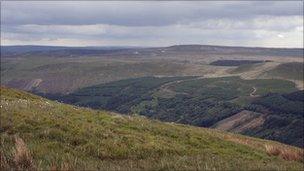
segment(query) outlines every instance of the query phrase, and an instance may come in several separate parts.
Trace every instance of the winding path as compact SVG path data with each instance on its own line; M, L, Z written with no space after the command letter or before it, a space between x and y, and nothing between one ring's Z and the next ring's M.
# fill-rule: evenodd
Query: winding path
M259 97L259 95L254 95L257 90L256 87L252 87L253 89L254 90L250 93L250 97Z
M157 88L156 87L156 91L158 91L167 92L167 93L176 95L177 94L181 94L188 95L188 93L182 92L176 92L172 90L169 88L171 85L180 83L188 81L197 80L204 78L203 76L198 76L198 77L186 79L177 80L166 83Z

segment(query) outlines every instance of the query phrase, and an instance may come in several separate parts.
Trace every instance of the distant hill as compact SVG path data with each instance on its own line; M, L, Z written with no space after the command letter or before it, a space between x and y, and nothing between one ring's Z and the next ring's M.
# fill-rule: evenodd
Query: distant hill
M303 57L303 49L299 48L270 48L248 47L236 47L224 46L202 45L178 45L166 47L147 47L125 46L119 46L97 47L71 47L49 46L35 46L27 45L25 46L1 46L1 56L12 56L19 55L23 53L28 54L25 56L32 55L48 55L48 53L52 53L52 55L59 55L63 57L69 54L78 56L87 55L95 55L107 53L108 54L121 54L121 53L129 55L136 53L137 54L143 54L147 55L162 52L173 53L188 53L192 54L196 53L198 54L202 53L209 54L226 54L249 55L271 56L290 57Z
M303 48L271 48L251 47L243 47L223 46L203 45L174 45L176 46L172 46L165 48L168 50L181 52L190 51L202 52L207 53L214 54L218 53L223 54L234 54L253 55L259 55L278 56L282 56L280 57L288 56L299 57L303 57Z
M172 169L179 170L224 170L301 170L303 166L303 150L298 148L274 142L208 129L170 123L165 123L136 116L124 116L114 113L77 107L47 100L37 96L17 90L1 87L1 123L0 127L1 144L0 148L1 160L1 170L15 169L22 170L28 169L49 170L164 170Z
M37 46L1 46L1 83L11 87L29 91L36 90L47 93L69 93L78 89L99 84L123 79L150 76L194 76L213 75L210 77L219 76L227 76L227 74L236 74L243 75L243 71L252 79L259 78L260 74L267 70L272 63L300 62L303 57L302 49L259 48L218 46L198 45L178 45L167 47L100 47L81 47ZM249 70L245 65L241 65L234 71L225 70L228 68L233 69L229 66L223 66L208 65L212 62L217 61L267 61L268 59L275 62L260 63L264 66L249 65ZM301 87L301 83L297 82L298 87Z
M16 55L21 55L21 54L26 56L33 55L61 56L62 57L66 56L68 57L71 55L78 55L76 56L83 55L101 54L108 53L112 53L121 50L134 49L141 48L143 47L123 46L108 46L100 47L96 46L80 47L74 47L54 46L46 46L28 45L20 46L22 45L18 46L1 46L1 56L4 57L16 57Z
M262 74L264 75L262 76L276 78L281 78L293 80L302 80L303 82L304 72L304 63L296 62L293 62L289 63L285 63L281 64L274 68Z
M59 50L66 49L70 47L51 46L40 46L26 45L24 46L1 46L1 55L6 55L19 54L31 52L40 51L44 51Z

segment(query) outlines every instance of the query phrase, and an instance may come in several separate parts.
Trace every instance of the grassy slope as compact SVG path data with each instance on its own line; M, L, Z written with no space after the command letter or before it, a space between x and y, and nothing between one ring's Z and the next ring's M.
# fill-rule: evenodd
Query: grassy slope
M190 75L187 72L190 66L186 66L185 64L171 60L159 60L155 59L150 61L142 59L133 60L124 59L124 60L112 58L94 57L72 58L41 57L27 57L29 58L7 59L8 58L1 59L1 83L13 87L20 89L24 89L25 87L21 85L29 83L32 79L43 79L42 83L35 89L39 91L51 93L67 93L81 88L98 84L122 79L156 75L165 75L169 76L176 75ZM197 71L194 73L198 73L201 71Z
M149 77L142 78L122 80L105 84L98 85L81 89L67 96L59 97L54 96L54 99L61 100L68 103L81 106L108 110L126 114L137 114L167 122L174 122L204 127L210 127L220 121L242 111L257 99L251 95L255 88L254 95L264 95L270 93L286 93L296 91L294 83L285 80L271 79L244 80L238 77L203 78L195 77L165 77L161 78ZM274 140L302 147L304 143L299 143L303 138L301 130L296 129L298 124L293 124L294 121L298 120L302 121L302 118L298 119L293 117L293 112L286 112L281 117L285 126L279 125L283 122L276 123L272 123L271 126L265 123L262 129L258 131L258 137L268 139ZM295 109L300 109L299 103L292 103ZM268 114L267 110L263 107L259 107L264 109L258 113ZM287 135L296 130L297 134L293 134L292 138ZM253 137L257 134L249 134L249 133L252 128L245 132ZM255 110L256 106L249 109ZM275 111L274 115L278 115Z
M303 63L297 62L293 62L291 63L284 63L279 65L275 68L271 70L264 73L264 74L266 77L279 78L294 80L303 80Z
M241 65L236 68L233 69L229 72L232 74L237 74L247 72L253 70L257 67L264 64L263 62L262 64L260 63L256 64L247 64Z
M304 164L300 162L283 160L281 156L269 156L265 151L265 147L277 147L291 151L296 151L300 149L273 142L207 129L148 120L141 117L129 117L107 112L75 107L47 100L27 93L6 88L1 88L1 155L3 167L16 167L16 160L21 161L14 152L14 137L21 137L27 146L33 159L35 167L41 169L48 169L52 168L63 169L71 168L78 169L111 169L120 170L151 169L156 170L179 169L215 169L219 170L230 169L268 169L301 170ZM28 150L24 147L23 153Z

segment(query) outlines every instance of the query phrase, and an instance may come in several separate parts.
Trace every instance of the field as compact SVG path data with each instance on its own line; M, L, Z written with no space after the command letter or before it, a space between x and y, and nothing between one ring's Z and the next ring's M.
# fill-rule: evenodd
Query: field
M2 87L1 89L1 169L37 169L90 170L94 169L109 170L165 170L169 169L178 170L199 170L203 169L224 170L237 169L246 170L250 169L267 170L301 170L303 166L303 150L275 142L246 137L214 130L171 123L165 123L136 116L125 116L109 112L77 107L50 101L28 93Z

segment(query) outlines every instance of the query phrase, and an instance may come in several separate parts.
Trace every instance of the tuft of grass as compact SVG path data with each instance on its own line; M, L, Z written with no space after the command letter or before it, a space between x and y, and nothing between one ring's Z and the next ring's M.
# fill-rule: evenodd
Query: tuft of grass
M265 149L268 155L277 156L281 157L285 160L292 161L304 161L304 151L302 150L297 150L286 148L282 146L278 146L267 144L265 145Z
M10 168L10 164L8 162L7 157L3 154L4 153L0 151L0 170L9 170Z
M24 142L20 137L16 136L15 137L15 145L14 160L16 167L19 170L26 170L24 169L34 170L35 168L33 160L29 150Z

